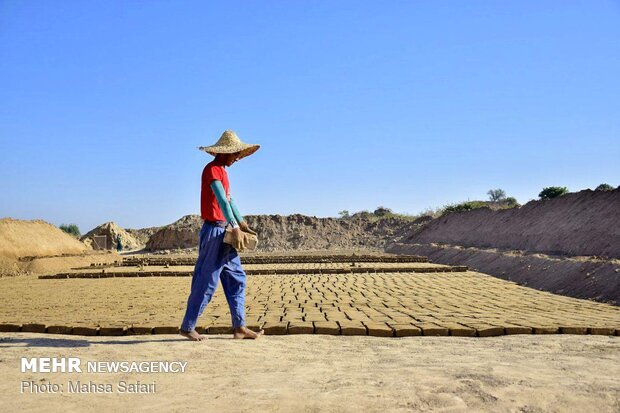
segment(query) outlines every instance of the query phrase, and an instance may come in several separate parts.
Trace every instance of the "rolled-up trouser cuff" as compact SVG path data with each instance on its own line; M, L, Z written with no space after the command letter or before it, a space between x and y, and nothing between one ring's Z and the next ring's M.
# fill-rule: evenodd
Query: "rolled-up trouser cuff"
M243 318L239 317L233 317L232 320L232 324L233 328L237 328L245 326L245 321Z

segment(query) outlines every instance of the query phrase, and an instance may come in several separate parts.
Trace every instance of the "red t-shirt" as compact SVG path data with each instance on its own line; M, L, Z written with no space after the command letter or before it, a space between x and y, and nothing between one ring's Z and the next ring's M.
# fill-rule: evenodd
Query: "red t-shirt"
M221 181L228 199L230 199L230 191L227 173L223 165L216 164L214 160L205 166L202 174L201 193L201 216L203 220L212 221L226 221L226 220L220 208L214 193L210 186L211 182L215 180Z

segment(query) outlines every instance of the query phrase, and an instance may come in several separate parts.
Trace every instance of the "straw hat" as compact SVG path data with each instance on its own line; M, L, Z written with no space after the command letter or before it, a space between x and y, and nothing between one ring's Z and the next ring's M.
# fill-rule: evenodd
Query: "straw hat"
M221 136L217 143L213 145L204 147L198 147L198 149L206 152L214 156L218 154L227 154L240 152L238 160L239 159L250 155L257 151L261 146L257 144L248 144L241 141L234 131L230 130L226 130Z

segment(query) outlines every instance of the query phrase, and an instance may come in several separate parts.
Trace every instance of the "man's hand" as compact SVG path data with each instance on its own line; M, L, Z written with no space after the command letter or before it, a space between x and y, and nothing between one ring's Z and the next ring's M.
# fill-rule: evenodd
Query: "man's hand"
M246 243L246 236L242 231L240 227L237 227L232 229L232 246L238 251L242 251L245 249Z
M246 221L244 219L239 225L242 231L253 235L257 235L257 233L251 229L249 227Z

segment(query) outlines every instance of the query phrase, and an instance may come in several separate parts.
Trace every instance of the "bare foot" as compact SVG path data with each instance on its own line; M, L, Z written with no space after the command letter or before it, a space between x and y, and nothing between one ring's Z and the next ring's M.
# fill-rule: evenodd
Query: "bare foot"
M207 339L207 337L199 334L195 330L187 331L180 329L179 330L179 334L193 341L202 341Z
M260 330L259 332L255 332L251 330L244 326L237 328L234 330L233 337L235 339L257 339L261 337L264 333L264 330Z

